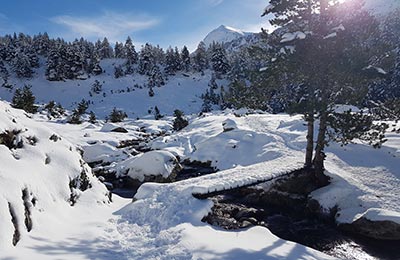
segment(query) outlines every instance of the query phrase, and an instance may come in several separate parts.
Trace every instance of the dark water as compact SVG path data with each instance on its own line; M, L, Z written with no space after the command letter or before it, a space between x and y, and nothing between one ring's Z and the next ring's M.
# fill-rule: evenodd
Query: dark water
M217 196L210 198L219 203L218 207L225 207L231 209L233 205L257 209L257 213L253 215L257 220L258 224L266 227L273 233L280 238L302 244L338 258L351 260L366 259L400 260L400 241L381 241L358 236L341 231L332 220L317 218L291 209L253 204L249 204L238 194L230 195ZM223 213L229 215L228 211Z

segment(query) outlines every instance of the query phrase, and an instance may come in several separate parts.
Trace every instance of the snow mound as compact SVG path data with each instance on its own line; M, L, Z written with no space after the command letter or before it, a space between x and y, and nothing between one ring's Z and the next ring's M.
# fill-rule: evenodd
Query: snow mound
M358 214L354 220L353 221L353 222L361 218L364 218L373 221L391 221L400 224L400 213L376 208L371 208L362 214Z
M119 164L119 175L124 174L124 173L133 179L137 179L144 182L145 176L162 176L163 178L167 178L174 173L175 169L179 166L178 162L175 156L171 153L167 151L151 151L140 155L136 157L131 158Z
M0 101L0 220L0 249L12 248L13 244L18 246L19 241L23 240L30 232L34 233L46 225L46 217L61 214L60 209L66 210L75 204L94 203L103 204L108 202L108 190L92 175L90 167L85 163L76 147L41 124L32 120L22 111L13 109L7 104Z
M101 129L100 131L103 132L112 132L112 131L120 128L122 127L116 124L110 123L105 123Z

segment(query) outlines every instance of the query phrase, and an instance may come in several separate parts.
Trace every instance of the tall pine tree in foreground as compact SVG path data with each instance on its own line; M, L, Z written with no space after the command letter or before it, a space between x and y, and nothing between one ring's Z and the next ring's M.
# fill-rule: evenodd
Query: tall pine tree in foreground
M302 113L308 126L305 166L314 168L317 183L323 185L327 183L328 179L323 173L325 155L324 150L330 141L337 141L344 145L350 142L355 138L366 141L378 147L384 141L384 132L387 128L386 124L376 125L369 114L349 110L341 113L336 110L338 104L359 105L367 90L368 83L376 76L365 68L378 65L381 48L376 41L380 35L379 26L375 19L362 8L362 1L354 0L340 4L336 1L322 0L271 0L265 11L264 15L273 14L274 18L269 22L273 25L279 26L285 33L281 33L273 45L275 55L274 60L264 73L265 80L262 86L268 85L272 91L278 91L289 85L293 86L290 103L290 109L292 113ZM314 134L314 122L318 122L318 131ZM316 135L316 143L314 152L314 135Z

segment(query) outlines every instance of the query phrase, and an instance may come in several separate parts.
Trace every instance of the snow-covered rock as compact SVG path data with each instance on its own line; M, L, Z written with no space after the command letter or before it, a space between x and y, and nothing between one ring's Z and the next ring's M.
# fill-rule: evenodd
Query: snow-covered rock
M119 175L126 175L132 178L140 181L144 181L146 176L159 176L165 179L173 178L172 175L176 174L179 169L180 171L180 166L175 156L171 153L167 151L152 151L145 153L129 159L119 164Z

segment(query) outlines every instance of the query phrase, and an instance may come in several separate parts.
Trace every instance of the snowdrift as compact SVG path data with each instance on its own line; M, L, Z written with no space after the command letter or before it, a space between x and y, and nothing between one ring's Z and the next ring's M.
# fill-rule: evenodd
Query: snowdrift
M92 175L91 170L83 160L79 151L76 147L42 124L31 120L29 115L23 111L14 109L4 102L0 101L0 231L0 249L11 247L18 244L29 232L33 233L46 225L45 216L65 213L57 210L71 207L79 203L97 203L104 204L109 202L109 194L105 187Z

